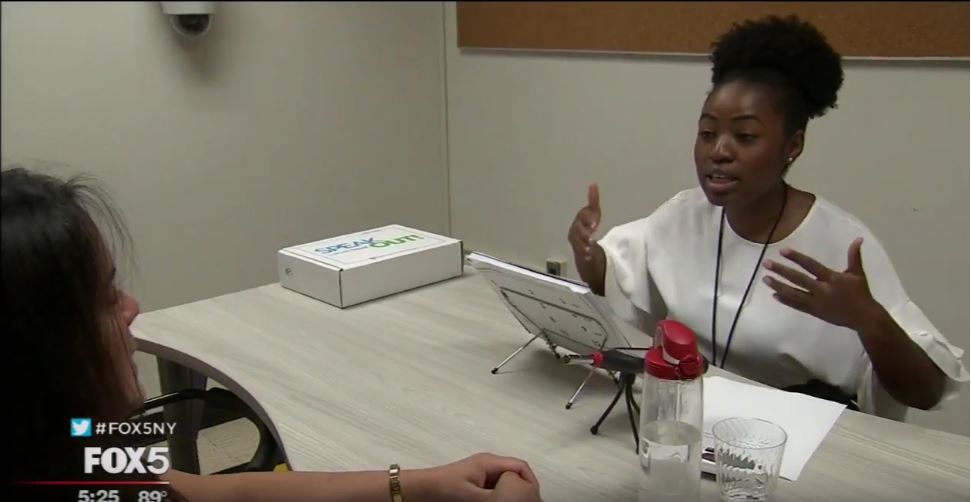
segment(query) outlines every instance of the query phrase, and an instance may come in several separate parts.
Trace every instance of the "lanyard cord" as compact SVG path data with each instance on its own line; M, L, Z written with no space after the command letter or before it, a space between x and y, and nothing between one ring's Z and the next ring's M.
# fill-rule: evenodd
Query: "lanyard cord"
M723 231L726 217L724 207L722 209L719 230L716 259L716 267L714 283L714 291L712 303L712 352L713 356L712 363L724 369L724 367L739 317L762 262L768 246L782 218L787 201L788 191L787 185L783 184L784 189L783 200L779 213L763 246L760 254L733 320L728 335L724 354L720 366L717 357L717 299L719 291L720 267L722 253Z

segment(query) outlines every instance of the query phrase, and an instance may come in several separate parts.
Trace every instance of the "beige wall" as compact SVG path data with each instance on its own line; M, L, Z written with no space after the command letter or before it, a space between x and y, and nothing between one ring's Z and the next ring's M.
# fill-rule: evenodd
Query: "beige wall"
M467 248L481 250L540 268L548 256L569 260L568 274L576 276L565 234L576 211L585 203L586 184L599 181L606 228L644 216L677 191L695 184L691 154L698 112L710 82L709 66L703 58L636 57L466 52L456 49L454 4L447 4L446 27L450 189L453 235L466 240ZM820 194L860 217L884 243L910 295L953 343L968 349L968 143L968 63L848 62L839 109L810 125L806 151L791 171L791 183ZM959 399L937 413L911 412L912 422L968 435L968 386Z
M146 311L276 281L275 251L284 246L393 222L446 233L448 208L445 157L442 4L280 3L220 2L211 32L192 44L175 35L157 2L69 3L4 3L2 9L2 153L4 161L34 159L67 165L59 171L85 171L100 176L126 217L135 240L137 273L132 286ZM142 365L149 390L155 389L153 366Z

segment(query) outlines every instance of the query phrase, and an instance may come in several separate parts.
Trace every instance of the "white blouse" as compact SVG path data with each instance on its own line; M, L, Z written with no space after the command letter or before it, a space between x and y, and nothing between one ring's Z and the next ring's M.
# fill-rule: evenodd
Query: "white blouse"
M716 254L721 208L711 205L700 187L680 192L648 217L612 228L599 242L607 258L604 295L617 316L650 334L657 320L668 318L679 320L697 333L701 353L712 360L711 320ZM760 267L737 323L724 369L781 389L816 379L837 387L848 395L855 395L861 411L902 421L908 408L891 397L881 386L857 334L848 328L836 326L781 304L771 296L775 292L761 281L768 271ZM764 258L802 269L779 254L786 246L808 255L833 270L845 270L849 245L856 237L864 237L861 252L871 294L948 378L944 400L954 397L961 382L968 382L968 373L961 360L964 351L950 344L916 305L908 297L882 245L859 219L818 196L802 223L787 237L769 245ZM743 294L756 266L763 244L749 241L736 234L726 219L722 249L721 277L717 302L717 335L718 363L722 362L728 333Z

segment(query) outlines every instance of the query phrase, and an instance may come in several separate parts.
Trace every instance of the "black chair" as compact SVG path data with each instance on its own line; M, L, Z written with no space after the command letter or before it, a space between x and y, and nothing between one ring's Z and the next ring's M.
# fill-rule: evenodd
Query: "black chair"
M136 423L163 423L164 419L162 410L147 414L151 410L165 406L182 403L186 404L194 400L202 400L202 406L200 430L218 425L244 417L256 426L259 436L259 442L252 459L248 462L219 471L213 474L260 471L271 471L285 460L283 453L269 429L251 408L233 393L221 388L212 388L207 390L199 389L188 389L148 399L129 421ZM164 435L146 435L140 436L135 446L146 446L170 439ZM177 428L173 435L192 434L194 442L196 431L188 431Z

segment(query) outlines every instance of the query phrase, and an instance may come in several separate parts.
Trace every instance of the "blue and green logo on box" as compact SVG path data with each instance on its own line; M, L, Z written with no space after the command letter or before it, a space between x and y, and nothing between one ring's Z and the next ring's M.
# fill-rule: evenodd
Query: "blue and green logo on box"
M327 246L315 249L314 252L327 256L332 256L369 248L382 248L397 245L424 239L424 237L415 234L411 234L391 239L378 239L372 238L360 239Z

